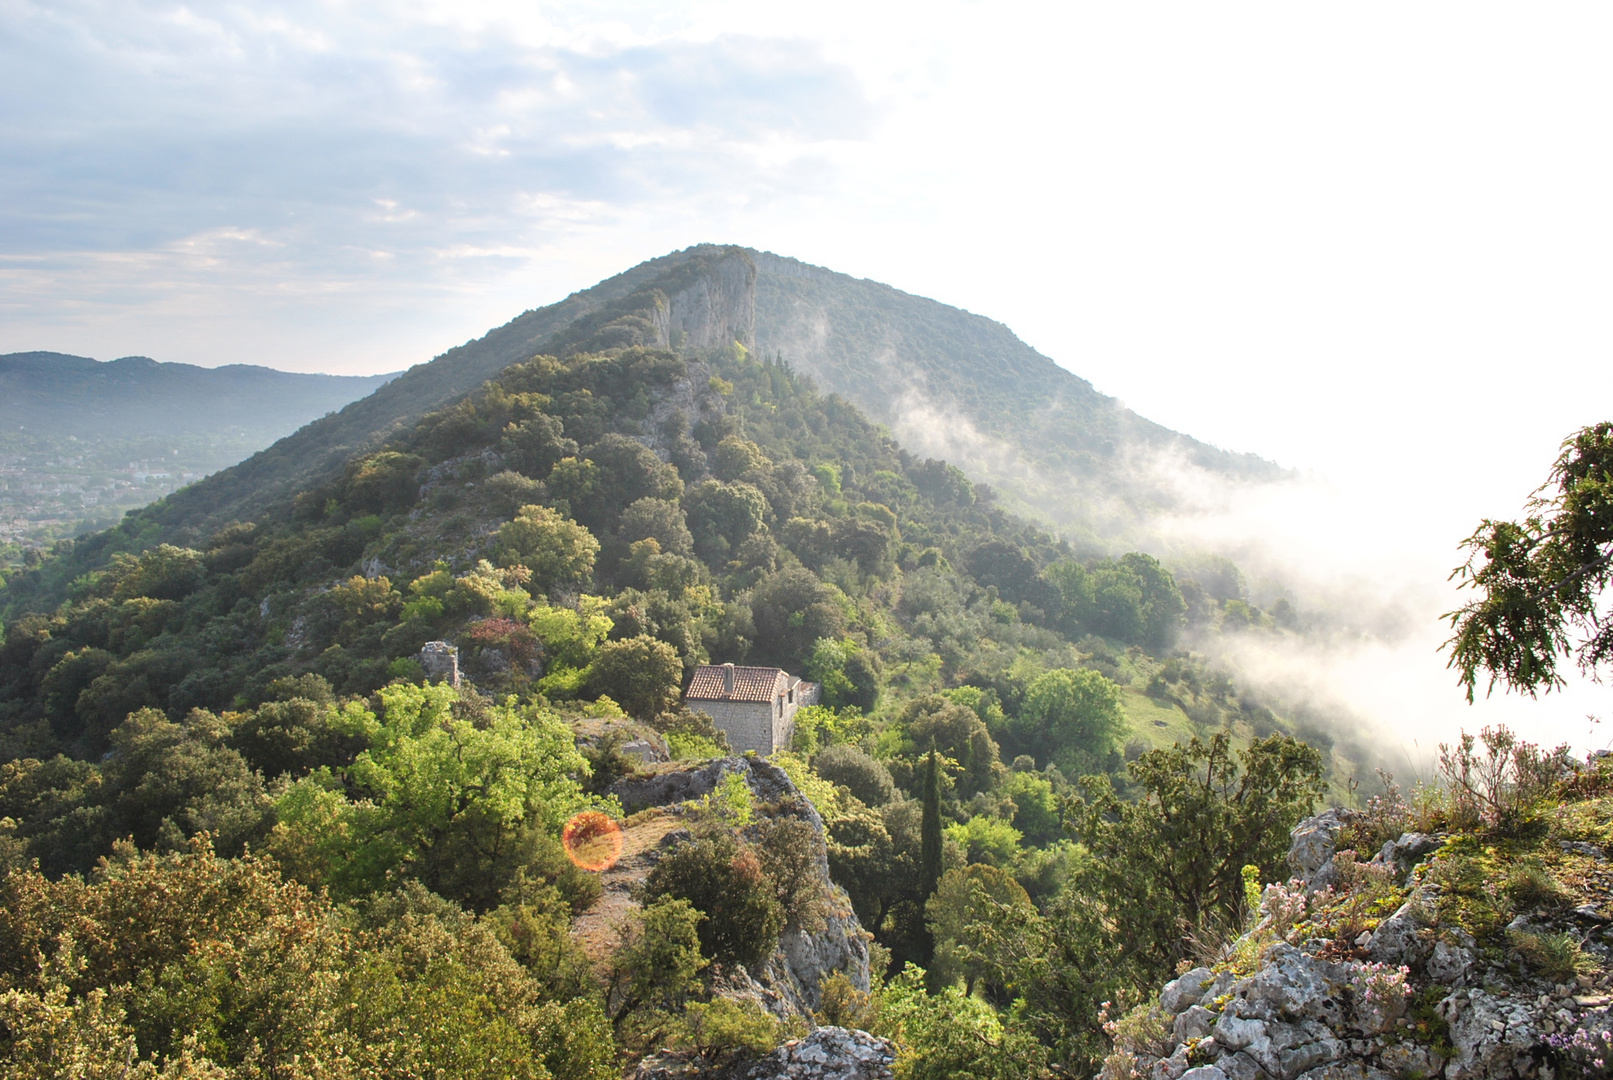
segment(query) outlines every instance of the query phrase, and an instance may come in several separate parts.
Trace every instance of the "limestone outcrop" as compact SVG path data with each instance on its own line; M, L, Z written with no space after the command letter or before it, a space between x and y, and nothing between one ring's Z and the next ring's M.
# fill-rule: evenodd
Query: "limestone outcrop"
M1558 870L1603 898L1571 909L1562 898L1515 888L1512 899L1481 886L1472 894L1518 913L1506 926L1492 921L1476 935L1472 901L1460 875L1495 858L1495 849L1462 837L1409 832L1384 843L1368 863L1338 847L1356 816L1349 810L1331 810L1303 821L1292 832L1293 880L1264 889L1256 924L1211 965L1195 967L1164 986L1156 1001L1111 1025L1117 1043L1100 1080L1466 1080L1613 1076L1613 913L1605 905L1613 890L1613 867L1602 845L1579 840L1557 842L1568 861ZM1571 950L1579 970L1555 982L1533 949Z

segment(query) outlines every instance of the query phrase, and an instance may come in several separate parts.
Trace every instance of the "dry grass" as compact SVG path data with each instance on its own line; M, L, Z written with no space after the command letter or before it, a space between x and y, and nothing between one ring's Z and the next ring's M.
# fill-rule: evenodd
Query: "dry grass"
M616 864L599 875L603 890L602 898L573 922L572 931L596 968L602 968L620 944L620 927L630 913L639 906L632 898L632 890L644 881L653 865L646 855L655 851L667 834L685 826L683 820L670 808L657 808L634 815L624 826L622 854Z

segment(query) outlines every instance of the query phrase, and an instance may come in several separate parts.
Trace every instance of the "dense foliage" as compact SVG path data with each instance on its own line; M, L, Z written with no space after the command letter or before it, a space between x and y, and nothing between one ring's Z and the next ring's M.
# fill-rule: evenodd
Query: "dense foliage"
M1613 660L1613 627L1601 605L1603 593L1613 580L1613 423L1605 422L1578 431L1565 442L1548 480L1529 503L1529 514L1521 522L1485 520L1464 544L1471 557L1452 575L1481 596L1448 616L1455 630L1447 648L1471 701L1482 670L1489 675L1488 689L1498 684L1531 694L1560 687L1559 658L1571 654L1584 672L1593 674Z
M737 965L760 970L785 932L819 933L831 911L820 859L876 940L883 990L824 997L898 1038L911 1075L1032 1075L1054 1054L1071 1068L1102 1053L1094 996L1145 984L1231 915L1244 863L1273 872L1274 844L1320 790L1324 757L1289 738L1280 719L1174 642L1187 620L1236 611L1237 582L1214 595L1141 554L1095 559L999 509L991 492L941 461L914 459L843 400L822 396L785 366L734 348L695 356L645 346L654 311L623 302L548 355L533 357L244 521L186 544L159 542L153 515L139 516L15 575L0 595L0 837L8 889L39 899L8 907L2 1054L35 1063L52 1037L162 1068L205 1059L244 1077L316 1066L404 1075L428 1062L448 1075L593 1075L617 1057L671 1044L713 1059L754 1050L784 1030L719 993ZM585 963L568 929L601 889L560 852L561 823L587 806L620 815L607 788L637 768L618 732L643 732L686 758L719 754L722 735L679 701L690 671L709 660L777 664L822 682L825 702L798 715L794 745L775 759L814 806L752 806L748 793L720 790L688 814L693 834L661 855L608 962ZM138 878L150 910L108 930L87 911ZM427 679L423 643L453 641L465 686ZM130 939L191 918L202 928L156 952ZM278 1009L296 1012L277 1043L265 1035ZM1145 905L1125 893L1134 871Z

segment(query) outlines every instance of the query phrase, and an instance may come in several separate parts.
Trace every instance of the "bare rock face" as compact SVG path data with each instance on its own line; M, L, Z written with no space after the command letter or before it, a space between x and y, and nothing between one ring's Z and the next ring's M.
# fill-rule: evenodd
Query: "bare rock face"
M786 1042L770 1054L762 1058L730 1066L709 1066L691 1054L662 1053L643 1060L632 1075L632 1080L892 1080L895 1048L889 1041L859 1030L830 1026L818 1028L804 1038Z
M1319 924L1293 922L1292 905L1312 905L1311 914L1350 902L1350 881L1327 880L1341 831L1353 814L1335 810L1307 819L1294 828L1291 861L1296 876L1284 886L1268 886L1255 926L1228 953L1241 959L1188 971L1165 985L1140 1030L1161 1033L1118 1044L1099 1080L1481 1080L1547 1080L1612 1075L1613 1046L1613 986L1590 975L1557 985L1520 963L1497 962L1506 936L1478 941L1460 926L1440 919L1440 894L1427 864L1447 838L1410 832L1383 846L1374 862L1407 871L1398 908L1348 942L1307 937ZM1601 934L1599 923L1563 908L1513 921L1546 932L1571 923L1600 957L1610 950L1588 938Z
M1326 884L1327 872L1331 865L1339 834L1356 816L1356 812L1345 808L1334 808L1306 819L1292 830L1288 861L1298 877L1306 883L1321 886Z
M770 1055L734 1074L734 1080L891 1080L896 1049L890 1042L861 1031L830 1026L819 1028L803 1039L787 1042Z

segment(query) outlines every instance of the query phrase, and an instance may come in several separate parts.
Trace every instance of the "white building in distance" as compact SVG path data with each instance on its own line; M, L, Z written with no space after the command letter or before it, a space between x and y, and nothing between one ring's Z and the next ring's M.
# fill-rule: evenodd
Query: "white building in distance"
M717 727L725 733L735 754L753 751L763 756L788 747L793 735L795 714L799 708L818 703L820 685L801 680L776 667L739 666L729 664L703 665L696 672L685 695L686 704L692 709L710 716Z

